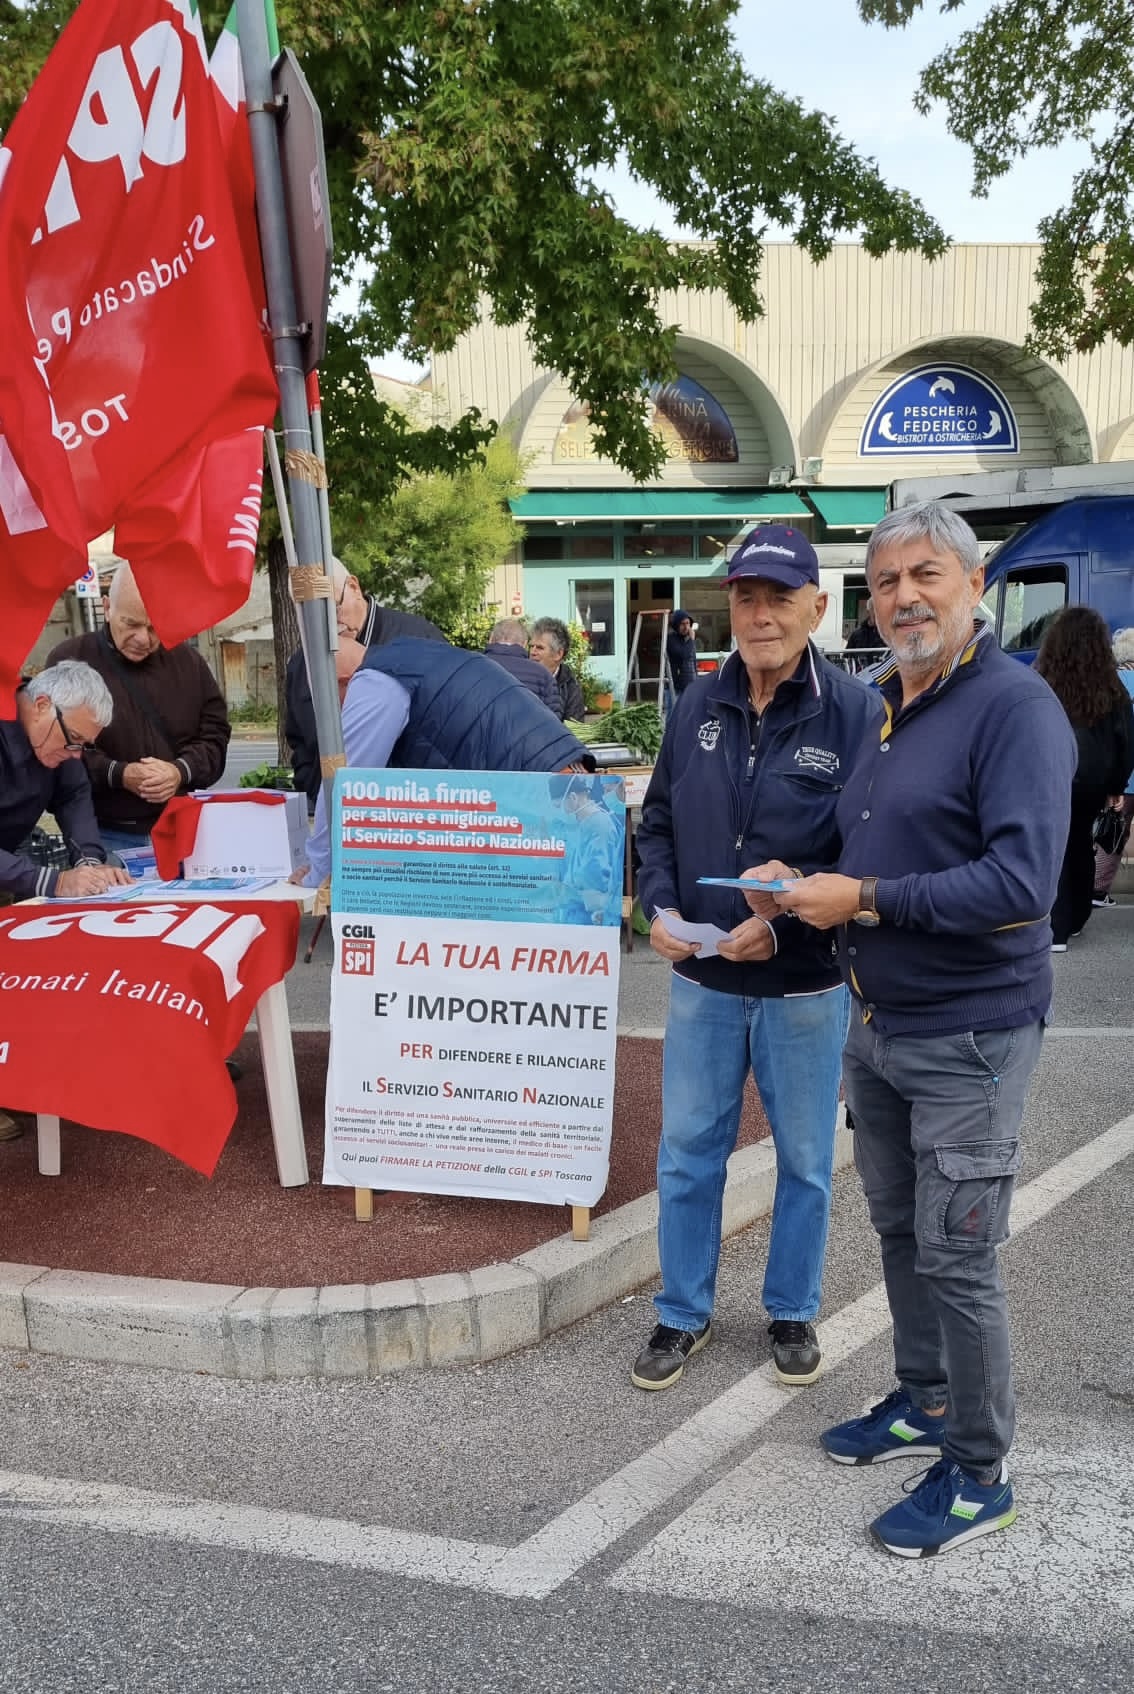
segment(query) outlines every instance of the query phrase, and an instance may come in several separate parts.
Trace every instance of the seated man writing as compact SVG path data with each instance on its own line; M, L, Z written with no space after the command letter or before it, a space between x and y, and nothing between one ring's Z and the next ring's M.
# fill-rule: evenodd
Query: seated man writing
M47 896L80 898L130 880L128 872L108 865L95 817L82 754L112 717L112 701L105 683L88 665L70 660L53 666L21 684L15 696L15 719L0 722L0 893L16 900ZM41 865L21 849L44 813L51 813L58 822L68 869ZM10 1139L21 1130L7 1114L0 1112L0 1139Z

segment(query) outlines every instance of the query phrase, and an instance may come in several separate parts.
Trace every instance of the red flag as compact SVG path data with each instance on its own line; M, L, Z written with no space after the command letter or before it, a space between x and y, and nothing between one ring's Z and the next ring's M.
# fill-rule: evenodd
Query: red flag
M0 710L11 710L11 684L59 593L84 570L87 540L115 526L117 550L133 562L153 621L162 640L171 645L243 604L251 579L248 500L258 491L259 433L275 414L278 394L246 271L195 0L82 0L0 148L0 322L0 586L6 614L0 629Z

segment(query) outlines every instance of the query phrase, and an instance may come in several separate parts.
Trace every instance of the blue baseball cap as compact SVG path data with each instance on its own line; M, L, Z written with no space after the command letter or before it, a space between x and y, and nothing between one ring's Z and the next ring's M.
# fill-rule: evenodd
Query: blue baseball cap
M729 583L747 578L764 578L795 589L810 583L818 587L820 581L818 556L813 546L800 531L783 525L771 524L752 529L732 558L725 581Z

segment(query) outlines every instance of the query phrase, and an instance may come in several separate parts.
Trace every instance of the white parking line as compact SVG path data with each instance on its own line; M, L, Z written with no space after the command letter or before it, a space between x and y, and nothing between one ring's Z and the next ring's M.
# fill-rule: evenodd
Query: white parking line
M0 1516L69 1528L128 1534L366 1570L527 1599L544 1598L752 1438L756 1431L790 1406L795 1393L776 1385L769 1362L749 1374L645 1453L603 1481L526 1540L513 1547L409 1533L350 1521L165 1495L131 1488L0 1471ZM1012 1209L1016 1236L1134 1151L1134 1114L1048 1169L1018 1192ZM881 1283L819 1327L826 1367L838 1366L885 1332L890 1320Z

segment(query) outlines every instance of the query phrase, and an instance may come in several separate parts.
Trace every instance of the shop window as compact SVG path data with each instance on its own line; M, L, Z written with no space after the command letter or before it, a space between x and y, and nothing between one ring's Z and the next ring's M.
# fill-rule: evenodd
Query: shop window
M554 536L528 536L523 542L523 556L525 561L561 560L565 557L565 545L562 537Z
M575 559L595 559L614 560L614 545L613 536L609 534L599 535L576 535L571 538L570 556Z
M1001 592L1002 648L1008 652L1031 652L1037 648L1047 627L1067 603L1067 569L1061 562L1048 565L1011 570L1005 575Z
M596 657L608 657L614 654L614 583L609 579L575 582L575 600L576 618L588 635L591 654Z
M624 557L629 558L677 557L692 558L695 549L692 534L675 534L654 530L627 533L624 539Z

